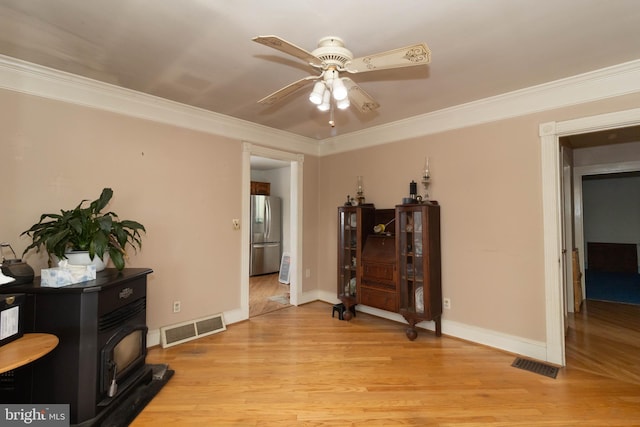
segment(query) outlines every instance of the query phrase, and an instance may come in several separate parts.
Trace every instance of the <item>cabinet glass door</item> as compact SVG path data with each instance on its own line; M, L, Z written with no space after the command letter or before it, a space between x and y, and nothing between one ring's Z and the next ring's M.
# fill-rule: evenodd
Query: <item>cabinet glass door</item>
M400 304L401 308L414 312L420 313L424 313L424 292L423 288L424 276L424 267L423 240L422 227L423 227L421 210L415 210L407 209L399 212L399 238L400 262L399 266L400 270L400 287L401 299Z
M411 341L417 337L416 324L423 321L434 321L436 336L441 336L442 293L441 289L440 256L440 208L435 200L418 205L399 205L396 209L398 241L399 248L398 257L400 289L400 313L410 325L406 332L408 337Z
M357 212L353 209L344 209L340 211L339 220L339 241L338 246L339 253L338 264L338 296L355 297L356 293L356 283L358 236Z

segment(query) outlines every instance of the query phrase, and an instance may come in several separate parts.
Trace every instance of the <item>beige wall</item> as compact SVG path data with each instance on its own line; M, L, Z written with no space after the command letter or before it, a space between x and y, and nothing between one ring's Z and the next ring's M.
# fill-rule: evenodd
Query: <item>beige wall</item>
M242 145L240 141L31 96L0 90L0 162L2 174L0 240L10 242L19 256L30 241L18 235L39 220L40 214L74 207L82 199L96 199L104 186L113 188L114 196L108 208L124 219L134 219L144 224L148 231L139 254L131 254L129 267L151 267L155 272L150 276L148 298L148 324L151 329L211 314L240 308L241 256L241 232L232 230L231 219L241 217ZM316 195L316 158L305 156L305 191ZM46 265L44 257L30 252L24 259L37 271ZM314 215L309 215L304 234L315 237ZM305 199L305 211L317 211L317 201L312 197ZM312 257L308 264L315 269L315 248L305 244L305 253ZM302 283L303 290L316 287L314 277ZM181 300L182 312L172 313L173 300Z
M18 235L36 221L41 213L74 206L81 198L95 198L106 185L116 192L110 208L125 218L140 220L148 229L142 252L132 257L129 265L151 267L155 271L150 279L148 323L151 329L217 312L239 309L241 234L230 227L231 218L241 218L242 145L240 141L41 98L0 90L0 162L3 177L0 239L9 241L19 253L29 242ZM303 292L335 293L336 239L336 209L355 188L357 175L363 175L366 199L381 208L391 208L407 194L410 180L419 180L425 156L429 156L433 181L431 195L442 204L443 292L452 302L452 309L445 312L443 319L536 341L545 340L545 310L540 148L538 124L634 108L640 103L638 94L481 125L319 158L304 156L303 241ZM45 261L31 253L25 258L37 271ZM170 304L178 298L182 303L182 313L172 314Z
M320 229L326 231L328 245L321 249L324 256L320 269L327 274L320 278L320 286L327 291L335 292L337 206L343 204L347 194L354 195L357 175L363 175L366 200L381 208L392 208L408 195L410 180L419 181L424 166L425 156L429 156L432 179L431 196L441 204L442 259L443 296L451 299L452 308L444 312L443 319L535 341L545 341L545 314L541 158L538 126L544 122L574 118L638 107L640 96L631 96L491 123L324 157L320 159L321 211Z

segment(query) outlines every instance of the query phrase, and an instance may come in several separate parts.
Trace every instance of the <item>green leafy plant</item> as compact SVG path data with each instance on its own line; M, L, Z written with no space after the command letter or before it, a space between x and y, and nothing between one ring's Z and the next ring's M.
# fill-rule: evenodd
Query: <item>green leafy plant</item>
M99 198L93 201L88 206L84 205L89 200L82 200L73 210L61 210L61 214L43 214L38 222L20 235L27 235L32 238L32 243L24 250L23 255L33 248L38 252L43 246L49 254L54 255L59 259L65 259L67 251L88 251L91 259L97 256L102 260L105 253L108 253L115 267L119 270L124 269L126 256L126 245L133 247L135 251L141 248L141 231L146 233L145 227L138 222L130 220L120 220L114 212L101 213L113 196L113 191L109 188L104 188Z

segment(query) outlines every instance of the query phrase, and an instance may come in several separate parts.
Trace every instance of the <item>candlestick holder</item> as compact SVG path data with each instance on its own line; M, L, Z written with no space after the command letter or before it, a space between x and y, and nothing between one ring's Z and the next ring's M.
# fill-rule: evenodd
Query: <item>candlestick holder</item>
M428 175L423 175L421 182L424 187L425 192L423 197L423 201L428 201L429 199L429 194L428 190L430 183L430 176Z
M423 201L429 201L430 199L429 191L428 191L431 180L429 169L429 161L428 156L425 160L425 167L422 175L421 182L424 188L425 194L424 192Z
M363 187L363 177L358 175L357 180L357 195L356 199L358 205L362 205L365 203L365 199Z

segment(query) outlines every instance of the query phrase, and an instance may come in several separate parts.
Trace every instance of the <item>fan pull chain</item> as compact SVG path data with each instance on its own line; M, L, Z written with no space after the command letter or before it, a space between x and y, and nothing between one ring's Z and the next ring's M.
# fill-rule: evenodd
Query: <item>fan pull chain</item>
M334 115L334 104L332 101L330 108L330 116L329 123L332 128L336 127L335 126Z

